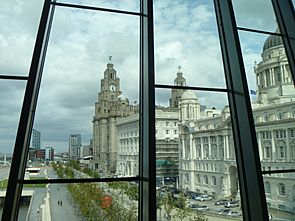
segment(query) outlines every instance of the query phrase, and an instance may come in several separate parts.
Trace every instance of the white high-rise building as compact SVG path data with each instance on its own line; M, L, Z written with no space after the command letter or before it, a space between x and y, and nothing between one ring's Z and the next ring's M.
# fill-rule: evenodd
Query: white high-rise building
M40 149L41 147L41 132L35 129L32 130L31 141L31 148L36 149Z
M69 138L69 157L75 159L79 159L81 156L81 146L82 148L81 134L71 134Z

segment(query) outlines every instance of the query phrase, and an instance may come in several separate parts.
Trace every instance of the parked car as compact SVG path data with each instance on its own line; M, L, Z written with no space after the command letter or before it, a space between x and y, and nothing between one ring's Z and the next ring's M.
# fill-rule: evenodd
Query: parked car
M195 200L202 201L209 201L213 199L213 197L208 195L200 195L196 197Z
M193 210L204 211L208 211L209 209L209 207L205 205L202 205L192 204L188 207L191 208Z
M237 211L229 211L227 215L230 216L241 216L241 213Z
M222 215L226 215L232 210L228 209L221 209L217 211L218 213L218 214Z
M224 205L228 203L230 201L226 199L222 199L217 201L216 200L215 205Z
M238 201L228 201L225 205L226 208L229 208L238 207L239 205Z

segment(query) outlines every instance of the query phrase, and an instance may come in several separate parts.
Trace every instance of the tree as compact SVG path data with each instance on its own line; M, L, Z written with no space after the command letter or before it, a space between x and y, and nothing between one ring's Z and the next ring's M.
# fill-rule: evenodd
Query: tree
M173 217L181 221L185 218L191 216L192 212L190 208L189 208L187 204L187 200L183 193L180 193L180 197L175 200L176 208L176 213Z
M175 203L171 193L170 192L166 194L162 199L163 204L165 212L166 212L166 216L169 221L171 218L171 212L174 207L175 207Z

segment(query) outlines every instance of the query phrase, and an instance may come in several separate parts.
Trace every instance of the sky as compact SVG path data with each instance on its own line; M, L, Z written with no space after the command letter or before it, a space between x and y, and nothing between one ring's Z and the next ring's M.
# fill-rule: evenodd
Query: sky
M138 16L56 7L47 52L34 124L34 128L41 132L41 147L51 146L58 152L68 151L68 139L70 134L81 133L83 145L88 144L92 134L92 121L94 113L94 105L97 101L100 84L106 65L109 61L107 56L112 56L112 61L119 77L121 90L131 103L138 101L139 81L139 20ZM179 65L188 85L192 86L225 88L225 83L214 10L213 1L156 0L154 6L155 58L155 78L157 84L173 84ZM42 1L30 0L0 0L0 75L28 75L32 54L42 7ZM6 80L0 80L1 105L0 110L0 153L13 151L14 144L23 97L26 82ZM255 28L266 31L274 31L277 27L269 0L234 0L234 9L238 27ZM250 33L239 31L249 88L256 90L253 66L255 61L260 62L263 43L268 36L262 34ZM92 1L86 0L80 1L66 0L62 2L89 5L131 11L139 11L139 3L135 0ZM202 105L220 108L227 104L226 94L202 92L197 91L196 93ZM167 106L170 94L170 90L156 89L156 104Z

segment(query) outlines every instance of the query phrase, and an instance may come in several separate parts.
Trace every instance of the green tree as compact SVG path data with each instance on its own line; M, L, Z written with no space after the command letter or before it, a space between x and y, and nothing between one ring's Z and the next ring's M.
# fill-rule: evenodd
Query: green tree
M179 199L178 197L175 201L176 206L177 205L176 209L176 213L173 217L177 219L178 220L182 221L183 219L192 215L192 212L190 208L188 207L187 200L183 193L181 193Z
M164 208L164 209L166 213L167 218L170 219L172 210L175 206L175 203L171 193L169 192L170 193L166 193L164 197L162 199L163 204Z

